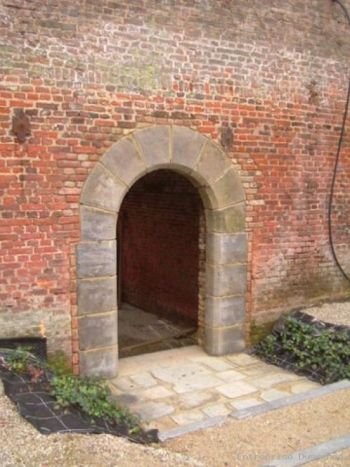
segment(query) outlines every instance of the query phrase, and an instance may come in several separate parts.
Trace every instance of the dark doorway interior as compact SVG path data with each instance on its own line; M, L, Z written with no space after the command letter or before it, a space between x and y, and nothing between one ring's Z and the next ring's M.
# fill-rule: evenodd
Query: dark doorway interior
M186 178L170 170L159 170L142 177L130 190L123 201L118 218L118 295L121 301L119 305L119 347L120 357L196 343L195 332L198 325L199 274L200 254L199 247L200 217L202 213L202 203L197 191Z

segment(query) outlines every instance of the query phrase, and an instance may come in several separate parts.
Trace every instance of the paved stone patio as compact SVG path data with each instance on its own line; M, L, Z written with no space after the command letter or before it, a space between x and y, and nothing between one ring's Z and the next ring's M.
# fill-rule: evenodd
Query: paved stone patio
M320 386L307 379L263 362L255 357L242 353L218 357L208 356L198 345L163 351L120 359L119 376L109 382L113 394L117 404L129 407L132 412L138 414L146 427L166 430L217 416L226 415L234 411L313 389Z

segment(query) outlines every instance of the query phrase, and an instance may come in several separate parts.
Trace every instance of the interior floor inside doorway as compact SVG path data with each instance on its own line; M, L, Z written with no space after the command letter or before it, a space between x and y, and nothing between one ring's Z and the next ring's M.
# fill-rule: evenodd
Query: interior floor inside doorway
M192 345L197 345L197 327L190 323L178 320L174 322L157 315L140 309L129 304L123 303L118 314L118 331L119 337L118 341L120 358L134 356L136 355Z

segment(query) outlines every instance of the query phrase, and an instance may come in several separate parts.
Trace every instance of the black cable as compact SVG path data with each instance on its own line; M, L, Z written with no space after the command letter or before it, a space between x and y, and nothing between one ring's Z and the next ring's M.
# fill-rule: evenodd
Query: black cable
M339 269L345 278L350 282L350 277L345 271L341 265L337 255L333 241L332 224L332 211L334 194L335 184L342 145L348 112L350 97L350 78L349 80L346 103L344 112L343 117L341 130L340 135L338 142L336 157L332 179L329 202L328 211L328 224L329 238L332 254L335 261ZM338 0L332 0L333 2L338 4L342 9L348 21L350 27L350 16L345 6Z

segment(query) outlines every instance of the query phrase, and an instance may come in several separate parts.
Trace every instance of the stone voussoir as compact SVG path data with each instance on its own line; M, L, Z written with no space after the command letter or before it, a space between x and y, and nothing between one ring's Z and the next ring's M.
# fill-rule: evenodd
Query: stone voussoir
M164 164L170 164L170 126L156 126L137 131L133 133L133 137L141 149L144 157L148 166L154 169L158 166L164 166Z
M201 175L204 180L210 185L222 177L232 164L231 161L221 149L221 148L212 142L208 142L205 146L201 153L200 157L195 167L195 172Z
M199 133L185 127L175 126L172 129L172 156L171 163L175 163L190 169L193 169L204 144L209 140Z
M128 138L123 138L112 146L109 151L106 152L102 158L102 163L117 177L124 181L129 187L142 173L146 173L146 164L144 160L142 160L132 140Z
M243 187L238 172L234 168L230 168L225 174L212 185L212 189L216 199L218 208L224 208L244 201L245 197Z
M243 202L237 204L223 209L206 209L207 229L208 233L227 233L227 234L239 232L243 232L245 227L245 206Z
M98 163L89 176L84 186L81 198L80 203L84 205L94 206L99 208L108 210L113 212L117 212L125 193L126 193L127 186L118 181L102 164Z

